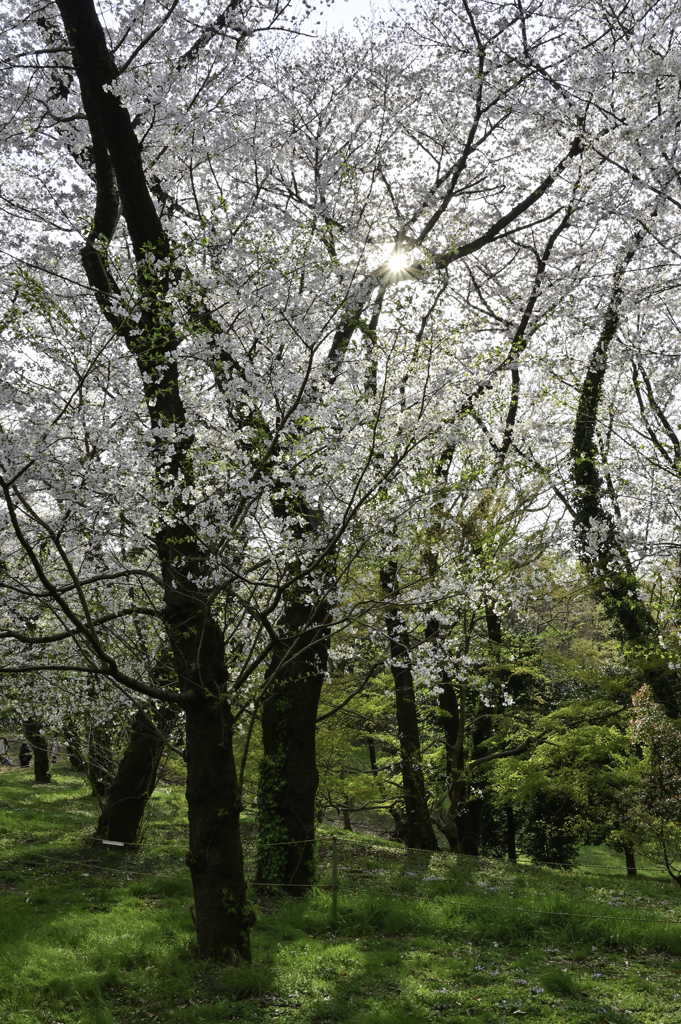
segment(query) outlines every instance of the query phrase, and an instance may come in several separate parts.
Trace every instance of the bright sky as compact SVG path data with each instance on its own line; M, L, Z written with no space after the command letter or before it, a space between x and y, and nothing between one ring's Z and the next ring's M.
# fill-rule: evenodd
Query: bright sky
M351 28L355 17L370 14L371 7L378 12L382 10L386 12L389 8L389 0L335 0L331 8L327 7L323 0L317 0L317 12L314 19L320 18L321 22L320 28L325 24L330 30L342 27Z

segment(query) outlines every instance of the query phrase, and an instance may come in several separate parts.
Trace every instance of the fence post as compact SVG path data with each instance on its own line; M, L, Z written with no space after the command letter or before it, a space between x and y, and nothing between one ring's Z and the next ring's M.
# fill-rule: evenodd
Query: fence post
M335 926L337 922L337 905L338 883L338 859L337 838L334 836L332 840L332 925Z

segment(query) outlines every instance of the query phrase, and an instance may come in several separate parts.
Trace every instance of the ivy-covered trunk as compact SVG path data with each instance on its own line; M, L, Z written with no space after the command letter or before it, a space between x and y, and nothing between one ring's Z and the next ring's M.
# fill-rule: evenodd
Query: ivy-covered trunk
M178 714L173 710L165 707L158 715L158 723L154 722L146 712L139 710L134 717L128 743L106 797L98 822L96 833L99 838L129 844L136 842L149 798L155 789L159 764L165 745L164 732L171 728Z
M302 895L315 880L315 804L319 778L316 763L316 720L322 687L327 670L329 641L328 606L323 600L314 604L292 600L287 605L279 627L282 638L274 650L267 682L270 689L262 714L263 758L260 769L258 801L258 882L275 886L292 895Z
M35 718L31 717L24 722L24 728L25 734L33 750L33 762L35 783L46 784L51 782L51 774L49 764L48 744L41 727L41 723Z
M681 688L678 672L669 670L657 647L658 628L647 604L640 594L637 573L621 535L616 510L611 511L605 500L606 484L601 467L605 454L599 450L598 423L610 348L619 328L622 301L624 297L624 275L645 235L642 229L635 234L621 258L614 274L611 293L599 335L580 388L570 455L573 485L574 528L582 561L608 617L633 660L644 659L644 676L658 701L670 716L677 717L681 714Z
M389 602L384 616L390 649L391 669L395 688L396 715L400 746L400 755L405 811L404 832L406 847L427 850L438 850L437 838L431 821L426 794L421 757L420 737L408 637L402 613L397 603L399 588L397 563L392 560L381 569L380 578L384 592Z

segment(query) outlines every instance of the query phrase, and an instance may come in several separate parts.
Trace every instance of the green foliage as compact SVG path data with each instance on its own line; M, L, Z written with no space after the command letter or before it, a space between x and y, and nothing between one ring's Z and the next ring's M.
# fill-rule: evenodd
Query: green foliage
M393 682L389 672L377 672L349 704L319 724L316 736L317 765L319 774L318 804L320 819L326 811L339 816L342 808L347 808L353 822L370 820L376 811L387 810L397 796L391 781L396 772L399 759L389 753L396 750L394 714ZM361 669L342 665L332 672L323 689L320 705L320 716L340 707L358 688L362 680ZM373 774L369 752L369 739L373 742L377 759L378 775Z
M637 686L631 671L619 657L596 606L585 592L576 601L572 591L564 582L553 588L549 623L537 634L505 635L496 674L507 671L509 688L514 685L515 704L498 724L499 739L509 747L526 735L531 740L525 753L498 761L488 771L489 798L498 808L509 804L516 809L519 848L538 861L570 864L580 843L616 841L619 795L628 784L631 752L628 734L632 690ZM540 608L527 608L526 621L539 625Z
M672 721L654 699L651 687L644 685L634 697L634 708L631 726L631 741L635 751L640 751L640 757L631 757L637 764L629 779L629 786L621 793L622 827L625 841L634 842L659 862L664 864L671 877L681 885L681 728L678 721Z
M544 795L528 804L525 809L520 845L522 850L529 856L535 864L559 865L568 868L573 866L577 859L579 851L579 824L577 818L578 807L574 802L564 798Z

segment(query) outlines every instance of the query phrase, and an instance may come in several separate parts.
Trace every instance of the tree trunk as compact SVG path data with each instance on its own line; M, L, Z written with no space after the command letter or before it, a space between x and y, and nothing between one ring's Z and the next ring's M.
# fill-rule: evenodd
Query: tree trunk
M627 870L627 874L629 877L633 877L637 876L637 870L633 846L630 843L624 846L625 861Z
M350 814L350 809L352 805L347 791L345 794L345 803L340 806L340 808L344 830L353 832ZM341 768L339 777L341 781L345 781L345 771Z
M199 952L202 956L233 963L251 960L249 932L255 917L247 899L239 821L241 806L241 791L233 747L234 721L228 695L229 680L225 657L224 632L213 616L209 599L198 589L194 580L204 568L201 551L189 531L179 522L158 533L155 539L163 574L165 606L163 616L170 645L170 661L177 676L178 689L185 696L187 787L189 846L186 862L191 874L194 899L194 916Z
M457 818L457 826L459 835L460 851L464 855L474 857L479 856L480 824L482 805L482 800L475 799L468 802Z
M505 807L507 822L507 853L509 861L513 862L517 862L516 837L516 827L514 809L510 804Z
M271 691L264 703L262 719L263 759L261 764L258 800L258 882L276 886L291 895L303 895L314 881L315 873L314 841L316 816L315 803L319 779L316 763L316 720L321 691L327 669L329 637L328 608L324 601L315 606L302 601L291 600L285 609L280 628L284 637L274 649L268 681Z
M64 738L68 757L74 770L78 772L87 773L87 768L86 759L82 747L81 739L74 721L67 720L63 727L62 734Z
M368 736L367 740L369 756L372 774L374 778L378 778L378 772L375 742L373 736Z
M453 686L449 683L444 683L439 706L449 714L442 716L446 745L450 754L450 771L452 778L463 771L464 764L463 749L463 736L459 735L466 720L470 723L468 730L472 747L470 761L474 762L486 752L486 744L491 733L491 720L488 714L481 714L479 702L474 717L461 719L459 705ZM456 816L461 855L479 857L483 798L466 799L471 789L470 782L458 785L458 805L463 804L463 809L456 815L453 803L449 813ZM497 658L502 638L501 622L493 608L486 603L485 611L488 634L491 648ZM485 779L478 774L476 788L483 788ZM453 764L453 752L457 748L459 752L458 764Z
M391 561L380 572L381 583L387 595L393 599L386 611L385 620L390 647L391 667L395 689L397 726L399 735L405 811L405 839L407 847L428 850L438 850L437 838L432 825L426 795L421 759L420 739L415 695L408 642L403 617L395 602L398 591L397 562Z
M106 799L113 779L114 761L109 732L106 724L91 727L88 732L86 771L92 790L93 795L97 797L101 806Z
M97 826L96 835L100 838L128 844L135 843L148 801L155 788L159 763L165 744L162 733L170 729L177 717L177 711L166 707L159 715L158 727L154 728L154 723L144 711L139 710L134 717L129 741L106 797Z
M206 695L189 704L186 711L187 779L186 792L189 822L189 852L186 860L192 876L196 931L199 949L202 955L233 962L251 959L248 928L253 924L254 916L247 900L239 822L240 796L233 746L233 721L230 707L226 701Z
M34 774L35 782L39 784L46 784L51 782L51 774L49 764L48 743L41 730L40 722L32 717L23 722L25 734L33 750Z
M466 706L460 707L456 692L450 678L443 678L438 701L441 712L439 719L444 734L447 762L447 788L449 804L445 811L440 810L436 817L437 826L447 840L450 852L458 854L462 853L457 818L461 796L465 788L461 778L464 762L463 737L460 733L465 725L465 716L461 717Z
M446 813L438 826L447 841L451 853L459 854L462 852L461 847L458 828L456 819L447 813Z
M403 807L398 804L394 803L388 809L394 823L394 827L391 833L389 834L390 838L397 842L406 843L406 828L403 811Z

